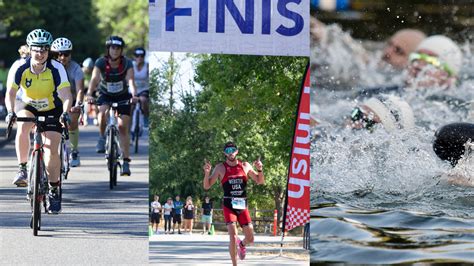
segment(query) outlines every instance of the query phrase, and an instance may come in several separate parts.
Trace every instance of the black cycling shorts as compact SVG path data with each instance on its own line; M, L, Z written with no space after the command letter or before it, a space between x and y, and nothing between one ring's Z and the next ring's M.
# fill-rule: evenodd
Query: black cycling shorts
M127 93L122 95L114 96L106 95L108 94L99 93L99 97L98 97L96 102L98 106L104 105L105 104L109 104L113 102L120 102L131 99L131 94ZM117 111L119 115L125 115L130 116L131 112L131 105L129 104L127 105L122 105L118 106Z
M52 131L60 133L62 133L63 129L62 128L62 124L58 121L61 116L63 112L63 109L61 105L58 105L57 108L47 111L45 111L41 112L29 105L26 105L24 109L32 113L35 117L42 116L48 117L52 116L59 119L58 120L56 123L40 124L39 132L43 132Z
M140 97L142 96L148 98L149 98L149 90L144 90L146 91L143 91L137 94L139 95L136 96Z

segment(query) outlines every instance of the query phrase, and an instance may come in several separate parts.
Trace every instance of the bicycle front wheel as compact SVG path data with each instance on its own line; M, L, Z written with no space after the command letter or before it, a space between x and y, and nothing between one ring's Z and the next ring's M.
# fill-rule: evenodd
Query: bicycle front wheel
M135 115L135 119L134 119L135 124L134 129L134 141L135 149L134 151L136 155L138 152L138 147L140 131L140 112L138 111L136 111L134 115Z
M41 212L40 208L41 204L40 204L43 198L43 196L40 191L40 186L41 178L44 170L42 167L41 157L38 151L34 152L33 160L34 164L33 168L32 177L30 177L30 182L32 182L33 191L32 204L32 217L31 226L33 230L33 236L37 236L40 229L41 223Z
M109 185L110 189L113 189L114 184L114 180L116 177L117 159L116 154L116 144L114 138L115 130L111 127L108 131L107 141L108 145L107 150L108 154L108 158L109 178Z

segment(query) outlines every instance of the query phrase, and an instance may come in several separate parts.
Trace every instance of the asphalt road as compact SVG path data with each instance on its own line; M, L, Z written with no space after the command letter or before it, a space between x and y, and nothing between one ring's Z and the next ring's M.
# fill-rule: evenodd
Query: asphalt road
M144 137L140 140L143 145L138 155L132 154L131 177L118 177L118 185L114 190L110 190L108 184L108 173L105 163L104 155L95 153L95 146L98 134L97 126L89 126L80 128L80 147L81 166L72 169L64 185L62 213L58 215L42 215L42 228L38 237L34 237L29 226L31 214L29 204L26 200L24 188L17 188L11 184L17 169L17 163L14 150L13 142L6 143L0 150L0 264L14 265L57 264L65 265L69 264L110 265L116 264L141 265L148 263L148 239L147 235L148 223L148 140ZM6 127L2 121L0 128ZM0 138L4 139L3 133Z
M230 255L228 249L229 239L228 235L201 235L199 231L191 235L186 234L180 235L176 234L170 235L163 234L150 236L150 264L156 264L179 265L231 265ZM283 265L309 265L309 258L306 251L302 248L302 237L286 237L282 256L279 255L281 237L263 236L257 235L255 238L255 245L247 248L247 254L245 260L237 262L240 265L266 265L270 266ZM287 253L298 254L297 259Z

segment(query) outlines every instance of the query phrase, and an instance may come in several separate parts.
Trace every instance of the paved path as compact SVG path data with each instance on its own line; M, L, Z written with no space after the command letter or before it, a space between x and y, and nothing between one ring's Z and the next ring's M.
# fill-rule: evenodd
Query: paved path
M169 265L231 265L230 257L228 250L229 237L226 235L202 235L198 232L192 235L183 234L163 235L165 234L155 235L150 237L150 264L156 264L165 263ZM294 253L307 254L301 247L301 244L296 245L295 242L301 242L302 237L286 237L283 252L283 256L279 256L280 244L281 237L261 236L256 235L255 238L255 246L252 246L247 249L247 255L244 261L238 261L239 265L267 265L271 266L282 265L308 265L310 260L297 260L284 255L289 252Z
M147 235L148 217L148 140L141 138L144 148L136 155L132 154L131 177L118 177L118 185L112 192L108 186L108 172L105 165L104 154L95 154L95 145L97 137L97 127L91 126L81 128L80 137L81 167L71 169L68 179L64 184L63 205L61 215L42 215L42 229L37 237L33 236L29 224L31 214L29 204L25 199L25 188L17 188L10 184L17 168L13 142L9 142L0 149L0 264L23 264L27 265L42 264L78 264L111 265L118 264L139 265L148 264L148 239ZM4 122L0 127L5 127ZM4 140L4 134L0 138Z

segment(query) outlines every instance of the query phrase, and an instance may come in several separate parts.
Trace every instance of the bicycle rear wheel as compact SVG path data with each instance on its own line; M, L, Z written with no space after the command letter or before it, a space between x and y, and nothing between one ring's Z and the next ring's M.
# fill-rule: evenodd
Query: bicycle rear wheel
M32 215L31 226L33 230L33 236L37 236L41 226L41 212L40 208L43 195L42 196L40 192L40 188L41 176L43 172L41 158L39 152L35 150L33 160L34 164L33 169L33 176L30 177L30 182L33 182L32 186L33 188L32 207L33 211Z

